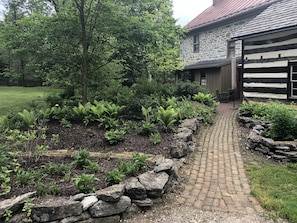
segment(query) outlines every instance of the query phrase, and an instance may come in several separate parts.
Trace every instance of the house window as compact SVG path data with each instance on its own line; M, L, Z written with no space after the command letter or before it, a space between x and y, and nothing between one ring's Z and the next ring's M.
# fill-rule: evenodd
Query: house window
M290 94L291 98L297 98L297 64L292 64L290 67L290 91L291 89Z
M202 86L206 86L207 85L206 74L205 72L201 72L200 75L200 85Z
M227 56L228 58L235 57L235 41L228 41L227 46L228 47L227 52Z
M193 52L199 52L199 35L194 35L193 38Z

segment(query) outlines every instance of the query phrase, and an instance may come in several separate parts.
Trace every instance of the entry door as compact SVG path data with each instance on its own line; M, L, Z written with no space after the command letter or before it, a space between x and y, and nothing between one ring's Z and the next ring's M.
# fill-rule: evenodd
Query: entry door
M290 66L290 87L291 91L290 94L291 98L297 98L297 64L295 64Z

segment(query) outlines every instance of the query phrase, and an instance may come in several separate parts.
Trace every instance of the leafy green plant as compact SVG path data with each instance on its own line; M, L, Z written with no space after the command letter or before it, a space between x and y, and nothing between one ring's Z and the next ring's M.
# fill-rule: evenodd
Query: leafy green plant
M138 153L133 153L133 155L132 160L126 161L120 161L120 165L119 172L129 175L135 176L145 169L147 161L147 157L146 155L142 155Z
M5 217L5 222L7 222L12 218L12 214L13 214L12 210L6 209L4 215L3 213L3 217Z
M25 109L23 111L18 113L21 117L25 123L28 127L32 127L35 123L37 119L35 114L34 111L29 111Z
M119 143L119 142L124 140L124 135L125 137L126 131L124 130L116 130L112 129L108 131L105 134L105 139L111 144L115 144Z
M209 125L213 124L213 119L211 111L209 109L201 107L197 107L198 112L199 114L202 118L202 122L205 124L211 124Z
M71 172L71 165L64 164L60 164L51 162L47 163L43 166L45 173L46 173L53 176L64 176L68 173Z
M114 169L110 171L105 172L106 180L110 185L117 184L123 181L123 179L125 176L125 174L121 171L118 169Z
M160 133L156 132L157 133L151 133L149 137L150 138L150 142L152 142L154 144L159 144L160 143L162 139Z
M78 106L73 107L72 109L74 113L74 119L76 120L83 121L84 119L90 112L92 106L93 105L89 102L84 105L80 103L79 102Z
M34 171L30 171L20 170L16 175L15 177L18 185L25 186L31 184L34 180L35 178Z
M117 118L109 117L105 116L99 119L98 120L100 124L99 125L99 126L103 126L106 130L110 130L115 128L118 127L120 122L119 121Z
M99 168L99 164L95 162L88 162L90 163L86 166L84 166L84 170L85 170L90 173L94 173L98 172Z
M38 197L40 197L48 195L53 195L55 196L60 194L61 192L61 188L55 183L57 182L51 182L50 184L46 184L39 182L38 181L36 188L36 192Z
M7 168L9 167L5 166L1 166L0 179L0 183L1 183L0 187L1 191L0 189L0 195L4 195L10 193L11 189L10 183L11 179L10 173L13 171Z
M76 153L76 154L74 158L73 164L76 165L77 168L82 169L86 166L88 166L91 161L90 158L90 154L88 150L84 149L80 150Z
M28 223L29 222L33 222L31 217L32 213L32 207L34 207L33 200L34 202L34 198L27 198L25 201L24 205L22 209L22 211L26 213Z
M110 102L106 102L105 107L106 108L105 113L106 113L108 117L118 118L121 113L125 107L126 106L120 106Z
M94 184L94 183L99 179L95 178L94 174L82 174L82 175L76 178L74 178L75 184L76 187L78 192L84 193L88 193L93 192L95 191Z
M135 122L134 122L130 120L125 122L124 121L123 127L123 131L124 129L127 133L128 132L133 129L136 129L136 125Z
M204 105L208 105L207 106L216 108L217 106L217 102L216 102L214 97L213 95L209 93L205 94L201 92L196 93L198 94L194 94L193 99L194 100L204 104Z
M175 109L170 107L166 109L164 109L161 105L158 109L158 114L157 118L158 120L162 125L165 129L167 131L172 128L172 127L177 120L179 112Z
M71 128L72 126L71 122L64 118L63 117L60 121L60 125L64 128Z
M143 121L141 126L139 128L139 134L141 135L150 136L151 134L156 132L157 130L155 124L149 122Z
M150 107L146 108L142 106L141 108L142 112L142 114L143 114L145 118L145 122L150 123L151 121L151 117L152 113L151 115L152 111L152 107Z

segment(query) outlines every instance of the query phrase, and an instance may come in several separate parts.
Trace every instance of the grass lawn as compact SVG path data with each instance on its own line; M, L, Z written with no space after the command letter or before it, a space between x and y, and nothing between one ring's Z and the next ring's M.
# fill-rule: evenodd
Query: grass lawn
M11 111L20 110L29 103L41 97L44 97L52 93L61 91L58 89L54 89L46 87L5 87L1 86L0 89L0 116L8 113Z
M251 163L248 168L248 172L250 177L252 194L256 197L263 206L265 208L271 213L271 217L275 219L279 217L286 219L293 223L297 223L297 163L280 164L276 164L266 163L259 164Z

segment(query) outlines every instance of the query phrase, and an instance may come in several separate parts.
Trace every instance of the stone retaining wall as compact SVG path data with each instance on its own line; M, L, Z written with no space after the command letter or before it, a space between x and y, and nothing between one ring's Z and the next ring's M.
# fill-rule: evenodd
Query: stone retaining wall
M137 177L130 178L121 184L114 185L104 189L88 194L77 194L69 198L61 197L55 197L37 198L33 201L34 205L31 209L32 213L30 217L32 222L61 223L72 223L76 222L83 223L93 223L97 222L104 223L111 223L120 222L122 218L128 217L136 211L149 208L153 205L155 199L160 197L176 184L177 184L179 179L178 175L178 171L185 161L185 157L194 150L196 146L193 140L195 135L199 129L201 119L195 118L184 121L179 127L177 132L174 136L174 141L171 146L171 150L172 160L161 156L157 156L152 160L155 164L154 169L142 174ZM36 192L31 192L15 198L5 200L0 202L0 222L4 222L7 211L11 211L14 216L7 222L14 223L28 223L28 218L22 210L26 199L35 197Z
M247 139L247 149L253 150L261 153L269 157L279 161L290 162L297 162L297 141L275 141L272 139L262 136L262 132L268 129L271 123L267 122L264 122L250 118L244 117L239 117L238 119L240 124L241 124L248 128L252 129Z

